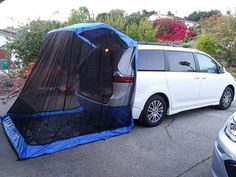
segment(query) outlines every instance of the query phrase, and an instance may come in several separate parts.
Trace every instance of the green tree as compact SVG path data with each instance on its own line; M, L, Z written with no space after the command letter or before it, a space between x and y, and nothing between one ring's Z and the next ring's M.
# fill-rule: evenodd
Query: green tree
M213 10L209 11L195 11L188 15L188 17L184 17L188 20L197 21L203 20L202 19L217 15L218 16L222 16L222 14L220 10Z
M205 52L216 58L220 57L219 56L220 50L217 40L213 37L208 34L202 34L198 36L196 41L195 46L197 49Z
M67 24L72 24L81 23L90 22L94 20L92 19L89 11L87 7L79 7L79 9L75 10L77 9L72 9L70 15L68 19Z
M141 13L140 12L137 12L133 13L125 17L127 24L134 24L132 23L136 24L139 24L140 21L143 17Z
M142 17L149 17L157 12L153 11L148 11L144 9L143 11L142 9Z
M97 21L103 22L108 20L107 19L115 18L117 17L121 19L123 19L125 16L125 11L118 9L113 9L108 13L106 13L106 12L98 14L96 18L96 22Z
M174 14L170 11L168 11L167 14L169 16L174 16Z
M123 10L117 9L113 9L108 13L111 14L113 16L118 16L124 18L125 16L125 11Z
M122 10L121 10L115 9L117 10L112 10L108 13L102 13L97 15L96 20L98 22L100 22L108 24L117 29L123 32L125 32L126 25L125 12Z
M15 53L17 57L18 58L22 61L24 65L27 65L30 61L34 61L37 58L43 42L47 34L50 30L55 29L61 27L61 26L60 22L56 21L48 21L37 19L39 20L34 20L29 22L28 24L21 26L17 29L17 36L13 38L8 39L8 41L6 45L7 49Z
M125 19L126 17L126 22L129 24L134 24L132 23L138 24L140 24L138 23L142 20L141 19L146 17L147 18L156 13L157 12L153 11L142 10L142 12L138 11L139 12L135 12L131 14L126 16Z
M236 63L236 14L230 14L226 16L213 16L206 19L202 21L203 26L205 31L206 31L210 34L216 39L217 39L218 43L222 49L221 55L221 59L222 58L227 62L228 66L233 65L231 64Z
M134 39L138 41L145 41L152 42L156 41L155 35L156 35L158 29L156 28L152 22L151 22L146 18L142 18L139 24L136 24L134 23L127 27L126 32L127 35Z
M106 12L102 13L101 13L96 16L96 21L101 22L107 21L105 20L109 17L109 13L104 13Z

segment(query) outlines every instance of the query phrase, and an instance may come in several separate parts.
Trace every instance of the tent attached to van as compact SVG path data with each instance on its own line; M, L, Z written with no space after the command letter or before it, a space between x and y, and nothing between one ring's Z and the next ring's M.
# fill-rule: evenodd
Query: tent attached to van
M47 36L42 47L38 58L31 74L17 99L6 115L2 117L3 126L10 141L17 153L20 159L27 159L73 147L82 144L126 133L131 130L133 124L131 110L135 84L136 69L137 43L127 36L108 25L101 23L89 23L87 24L78 24L50 31Z

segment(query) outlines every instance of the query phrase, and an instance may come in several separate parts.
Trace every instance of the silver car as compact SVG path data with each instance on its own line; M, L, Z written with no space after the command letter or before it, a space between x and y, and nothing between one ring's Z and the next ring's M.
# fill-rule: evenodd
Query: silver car
M218 136L215 142L214 153L213 151L212 168L213 176L216 177L236 177L236 111L229 119L220 131L219 130Z

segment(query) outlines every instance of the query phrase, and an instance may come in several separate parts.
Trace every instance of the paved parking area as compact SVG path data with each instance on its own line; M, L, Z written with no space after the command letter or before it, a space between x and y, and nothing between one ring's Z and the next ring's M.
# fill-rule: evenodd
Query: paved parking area
M84 145L52 154L28 160L21 161L17 161L17 157L11 148L3 132L2 126L0 129L0 177L30 177L34 176L53 177L89 177L93 176L104 177L122 177L126 176L141 177L206 177L211 176L211 159L214 142L218 131L224 124L230 115L235 111L236 103L234 103L229 110L222 111L209 107L180 113L166 118L159 126L152 128L146 128L137 124L131 133L125 135L112 138L104 141L100 141ZM7 106L0 103L0 114L5 113L13 101L10 101Z

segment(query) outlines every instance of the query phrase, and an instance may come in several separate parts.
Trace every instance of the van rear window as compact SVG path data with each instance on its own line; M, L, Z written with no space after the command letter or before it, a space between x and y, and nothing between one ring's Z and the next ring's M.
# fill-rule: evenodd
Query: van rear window
M138 55L138 70L141 71L164 71L165 69L164 51L162 50L144 50L140 49Z

